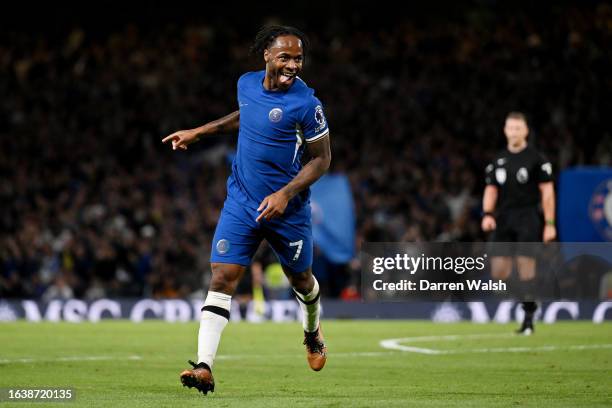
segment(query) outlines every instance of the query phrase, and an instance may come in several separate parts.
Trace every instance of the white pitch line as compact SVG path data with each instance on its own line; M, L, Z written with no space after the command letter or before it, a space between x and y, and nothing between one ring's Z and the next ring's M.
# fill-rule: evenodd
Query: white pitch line
M134 355L125 357L105 356L74 356L62 357L47 359L22 358L14 359L0 359L0 364L21 363L28 363L51 362L60 362L83 361L93 361L116 360L140 360L143 358L141 356Z
M399 344L398 339L390 339L386 340L382 340L380 343L380 346L386 349L390 349L405 352L412 352L422 354L431 354L429 355L438 354L442 354L443 352L439 350L409 346Z
M485 334L463 335L425 336L390 339L381 340L379 345L386 349L430 355L441 355L471 353L497 353L524 352L542 351L575 350L603 349L612 348L612 344L563 345L559 346L551 345L527 347L508 347L459 349L441 350L437 349L416 347L399 343L410 343L427 341L431 342L464 340L490 338L508 338L517 336L509 333L507 334Z
M434 355L443 354L449 354L448 352L441 350L404 345L399 343L431 342L438 341L453 341L465 339L503 338L513 336L508 333L499 334L498 332L493 334L482 334L460 335L423 336L390 339L386 339L379 342L380 346L386 349L396 350L406 352L412 352L422 354Z

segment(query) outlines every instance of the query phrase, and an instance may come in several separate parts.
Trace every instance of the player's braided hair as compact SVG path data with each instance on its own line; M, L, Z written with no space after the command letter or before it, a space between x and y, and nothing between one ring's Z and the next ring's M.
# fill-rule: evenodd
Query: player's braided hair
M263 53L274 41L277 37L285 35L292 35L298 37L302 43L303 57L305 60L309 42L307 36L302 32L296 28L288 26L270 25L261 28L256 35L254 42L250 49L250 52L255 55Z

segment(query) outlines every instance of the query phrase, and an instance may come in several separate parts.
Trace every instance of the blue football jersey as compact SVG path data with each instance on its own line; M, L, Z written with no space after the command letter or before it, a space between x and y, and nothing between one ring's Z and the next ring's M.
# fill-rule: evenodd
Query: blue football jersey
M237 152L232 165L232 174L228 180L228 197L256 209L265 197L279 190L290 182L302 168L301 161L306 143L313 142L328 135L329 131L321 103L314 95L314 90L309 87L298 77L287 91L267 91L263 85L265 71L245 73L238 81L237 92L240 114L240 122ZM286 212L298 211L307 204L310 192L307 190L290 200Z

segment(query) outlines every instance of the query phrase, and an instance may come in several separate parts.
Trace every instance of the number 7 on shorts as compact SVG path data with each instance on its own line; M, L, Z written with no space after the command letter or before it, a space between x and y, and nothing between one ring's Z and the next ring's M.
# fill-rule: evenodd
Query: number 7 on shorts
M298 259L302 249L303 244L303 240L301 240L294 242L290 242L289 245L291 247L297 246L297 249L292 261L296 261Z

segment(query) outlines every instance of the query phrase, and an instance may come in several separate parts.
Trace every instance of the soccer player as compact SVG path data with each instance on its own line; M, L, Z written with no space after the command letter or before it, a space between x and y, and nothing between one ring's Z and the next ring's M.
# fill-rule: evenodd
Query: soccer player
M556 238L555 217L555 198L551 163L526 142L529 130L525 115L519 112L512 112L507 115L504 130L507 141L507 148L498 155L486 168L486 184L483 200L483 216L481 226L484 232L493 231L490 242L523 242L552 241ZM537 308L534 296L535 272L536 260L525 245L521 250L520 243L517 249L516 263L523 292L523 301L524 319L518 333L528 335L534 333L533 316ZM513 266L513 256L494 256L491 261L491 273L493 278L505 280L510 276ZM545 224L542 229L542 218L538 206L540 202L543 211Z
M304 33L292 27L268 26L258 32L251 50L264 58L265 70L246 73L239 78L237 85L238 111L194 129L178 131L164 138L163 142L171 142L173 149L187 149L189 145L209 135L238 131L237 151L227 183L227 197L213 238L211 257L212 281L202 310L198 340L198 358L192 369L184 370L179 376L184 386L193 387L205 394L214 390L212 367L223 329L228 322L231 298L262 239L267 241L277 256L295 292L302 314L304 335L308 364L317 372L325 366L327 350L319 324L320 302L319 286L311 270L313 251L309 197L309 187L327 171L331 158L329 129L321 103L314 95L314 91L298 76L304 64L308 43ZM303 167L301 161L304 150L308 151L309 160Z

